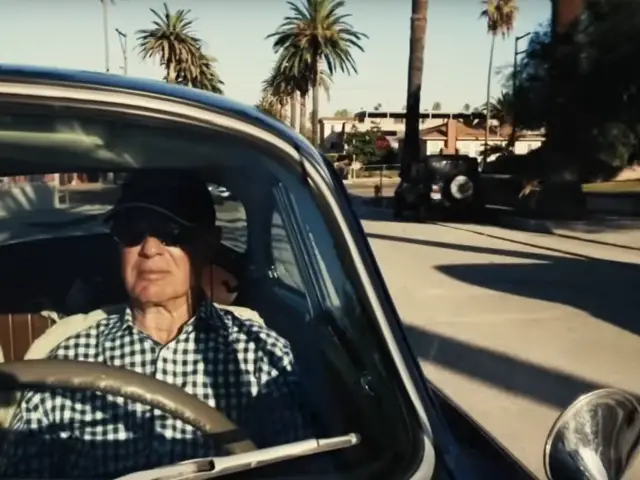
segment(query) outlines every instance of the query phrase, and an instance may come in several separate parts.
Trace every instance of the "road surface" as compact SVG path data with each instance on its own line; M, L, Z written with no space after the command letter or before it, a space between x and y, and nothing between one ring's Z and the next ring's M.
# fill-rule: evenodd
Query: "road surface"
M547 433L557 415L581 393L604 386L620 387L640 394L637 370L640 360L640 297L637 293L640 279L640 251L613 247L547 235L518 232L496 227L447 223L426 223L394 222L387 211L360 209L362 221L388 286L403 320L411 342L426 375L455 399L539 476L543 477L542 448ZM640 478L640 470L635 472L630 478Z

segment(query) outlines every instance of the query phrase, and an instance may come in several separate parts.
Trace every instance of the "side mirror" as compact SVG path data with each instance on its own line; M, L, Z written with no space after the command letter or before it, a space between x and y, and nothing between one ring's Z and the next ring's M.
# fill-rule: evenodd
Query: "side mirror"
M635 397L628 393L617 389L602 389L581 396L560 415L552 427L545 442L544 455L545 472L550 480L621 480L634 457L640 440L640 406Z

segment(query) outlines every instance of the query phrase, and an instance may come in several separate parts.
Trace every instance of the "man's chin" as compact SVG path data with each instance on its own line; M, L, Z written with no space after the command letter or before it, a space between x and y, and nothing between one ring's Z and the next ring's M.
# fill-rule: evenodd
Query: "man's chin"
M134 297L137 301L139 303L143 305L161 305L176 298L175 292L169 292L160 286L154 286L150 285L136 290Z

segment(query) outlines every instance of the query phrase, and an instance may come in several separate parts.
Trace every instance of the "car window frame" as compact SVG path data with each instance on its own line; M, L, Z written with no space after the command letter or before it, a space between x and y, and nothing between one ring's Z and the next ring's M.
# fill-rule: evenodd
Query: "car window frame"
M273 288L282 294L283 298L287 298L299 308L307 311L307 318L313 317L321 307L320 296L317 288L318 282L314 280L310 261L310 255L305 246L309 243L301 239L305 234L303 224L299 220L299 215L290 194L285 186L280 182L272 187L271 192L272 197L269 214L268 245L269 276L273 279ZM273 218L277 211L281 219L284 233L292 250L292 256L296 266L305 264L308 268L297 268L303 288L299 289L280 278L275 267L273 229Z
M411 377L418 375L419 370L412 367L408 357L411 351L404 348L399 349L396 343L408 346L395 322L398 318L380 276L375 277L376 265L365 237L359 238L349 232L349 227L358 230L358 220L348 216L344 218L339 211L344 202L342 198L334 196L335 188L320 165L314 160L307 160L305 156L319 156L312 153L310 144L301 140L294 142L283 133L274 133L276 128L259 127L244 119L239 120L230 114L223 114L206 103L195 105L188 102L189 98L183 99L149 95L142 91L118 91L105 88L87 87L73 83L43 87L25 83L11 91L0 88L0 94L9 92L19 96L20 103L33 104L33 99L27 97L37 94L39 103L42 96L57 107L85 108L95 115L114 110L120 117L123 113L150 118L156 116L175 125L187 124L212 131L217 129L240 137L268 155L276 166L285 166L288 174L302 175L310 183L314 202L320 210L324 221L339 249L344 250L345 264L356 286L358 295L363 295L364 304L375 322L379 322L383 337L391 344L388 350L404 384L404 390L410 395L414 410L417 415L415 427L423 437L429 429L427 416L415 397L422 388L422 380ZM21 162L7 167L20 171L24 168ZM77 162L69 162L69 171L77 171ZM187 168L202 167L198 162L191 162ZM431 445L429 439L425 436L425 442ZM389 324L382 319L386 316Z

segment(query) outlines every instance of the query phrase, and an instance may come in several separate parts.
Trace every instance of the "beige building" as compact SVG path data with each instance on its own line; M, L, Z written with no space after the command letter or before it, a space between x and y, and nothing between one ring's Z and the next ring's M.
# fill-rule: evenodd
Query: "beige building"
M471 127L459 121L452 120L442 124L421 130L421 149L423 154L438 154L442 149L446 152L452 153L456 151L461 154L469 155L481 159L485 141L485 132L484 128ZM541 146L544 139L543 132L525 132L518 133L514 148L514 154L525 154ZM504 126L491 128L488 140L490 146L497 145L506 146L511 132L511 126ZM489 161L498 156L494 155Z
M421 114L421 154L438 154L441 150L451 153L457 152L480 158L484 147L485 129L468 126L472 118L472 114L458 113L432 112ZM404 139L405 129L404 120L405 112L360 111L352 117L324 117L320 119L320 134L325 152L344 152L343 143L344 135L353 129L365 131L375 127L380 128L382 134L386 136L393 148L400 148ZM545 138L543 132L520 132L516 141L515 154L524 154L539 147ZM490 129L489 145L506 145L511 131L511 126L496 126Z
M323 149L328 152L342 152L342 141L344 134L355 128L360 131L365 131L374 128L379 128L393 147L397 148L400 140L404 138L405 128L405 111L360 111L349 117L321 117L319 129ZM473 114L448 112L426 112L421 114L421 128L425 129L442 124L452 118L461 120L471 118Z

